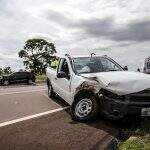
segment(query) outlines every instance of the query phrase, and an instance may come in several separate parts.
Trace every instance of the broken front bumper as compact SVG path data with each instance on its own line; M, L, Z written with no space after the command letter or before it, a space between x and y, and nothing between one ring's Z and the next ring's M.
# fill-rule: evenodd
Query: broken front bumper
M126 95L120 99L118 97L118 99L113 97L113 98L107 95L105 95L104 94L103 99L101 104L102 112L110 118L115 119L123 118L123 117L128 115L141 116L150 116L150 109L147 108L150 108L150 92L146 93L139 93L141 92L137 93Z

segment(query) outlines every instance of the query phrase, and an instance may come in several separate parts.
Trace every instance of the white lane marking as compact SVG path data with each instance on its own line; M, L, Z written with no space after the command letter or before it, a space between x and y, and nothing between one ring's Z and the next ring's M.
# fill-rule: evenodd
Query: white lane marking
M69 106L61 108L60 108L48 111L33 115L21 118L9 121L1 123L0 122L0 127L2 127L13 124L24 121L35 118L49 114L50 114L60 111L67 109Z
M28 91L16 92L3 93L0 93L0 96L5 95L17 94L24 93L36 92L41 91L45 91L47 89L42 89L38 90L32 90Z

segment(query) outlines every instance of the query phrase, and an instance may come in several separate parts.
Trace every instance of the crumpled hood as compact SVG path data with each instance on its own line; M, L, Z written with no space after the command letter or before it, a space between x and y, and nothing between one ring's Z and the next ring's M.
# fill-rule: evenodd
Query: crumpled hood
M142 73L137 72L121 71L115 71L113 72L106 72L96 73L86 74L82 74L82 76L89 78L93 78L93 77L100 83L100 87L106 89L115 93L119 95L131 94L132 93L138 92L143 90L148 89L150 88L150 75L149 75Z

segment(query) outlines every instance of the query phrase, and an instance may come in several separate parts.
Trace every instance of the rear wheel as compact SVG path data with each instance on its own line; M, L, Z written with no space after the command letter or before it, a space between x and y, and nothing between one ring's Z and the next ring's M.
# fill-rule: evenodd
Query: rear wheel
M52 87L51 83L49 83L48 86L48 94L49 98L51 98L55 96L55 94Z
M29 86L30 85L34 83L33 82L30 78L28 81Z
M80 121L82 122L87 121L93 119L98 115L98 110L99 112L98 107L99 109L98 104L96 99L93 95L89 94L85 94L85 95L78 97L74 102L71 108L71 115L74 120Z
M3 85L7 86L8 84L9 86L9 81L8 80L4 80L3 83Z

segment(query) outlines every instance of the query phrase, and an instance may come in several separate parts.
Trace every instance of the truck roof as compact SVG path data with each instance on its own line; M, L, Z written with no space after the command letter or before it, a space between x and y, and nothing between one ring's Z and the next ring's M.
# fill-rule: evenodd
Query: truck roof
M84 57L91 57L89 53L89 55L76 55L62 54L56 54L56 56L62 58L66 58L67 56L71 58L75 58ZM107 57L107 55L95 55L92 57L103 57L101 56L106 57Z

